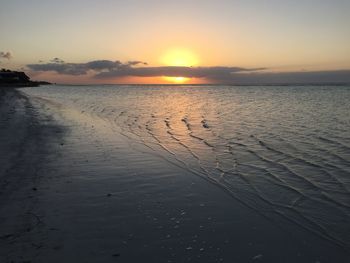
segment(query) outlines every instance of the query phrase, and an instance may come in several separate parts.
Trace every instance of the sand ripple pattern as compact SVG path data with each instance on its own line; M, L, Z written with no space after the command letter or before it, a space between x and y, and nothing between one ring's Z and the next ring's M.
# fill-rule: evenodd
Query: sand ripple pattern
M350 248L350 103L350 87L250 87L210 86L178 87L106 86L72 87L57 86L49 88L32 88L25 92L61 103L67 108L73 109L83 115L104 120L110 128L120 132L131 140L144 146L153 154L165 159L170 163L183 168L221 188L233 197L252 209L278 223L284 220L292 222L308 230L345 248Z

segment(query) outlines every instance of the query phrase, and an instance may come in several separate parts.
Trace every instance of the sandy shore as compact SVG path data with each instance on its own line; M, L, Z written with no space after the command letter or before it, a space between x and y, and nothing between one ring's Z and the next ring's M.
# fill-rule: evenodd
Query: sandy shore
M0 147L0 193L1 197L0 202L0 239L1 245L0 254L1 262L24 262L26 251L32 256L33 246L31 240L38 228L41 222L39 216L35 214L35 209L37 205L37 191L41 176L40 171L42 164L46 162L50 149L50 142L54 142L62 131L60 127L52 125L48 116L43 115L39 116L32 106L28 99L15 89L11 88L7 89L1 87L0 92Z
M0 219L0 262L349 262L349 252L285 220L272 221L244 206L220 188L164 160L161 155L150 154L147 148L124 137L101 120L83 118L79 113L66 110L60 105L41 98L28 98L16 90L1 91L0 100L0 178L1 182Z

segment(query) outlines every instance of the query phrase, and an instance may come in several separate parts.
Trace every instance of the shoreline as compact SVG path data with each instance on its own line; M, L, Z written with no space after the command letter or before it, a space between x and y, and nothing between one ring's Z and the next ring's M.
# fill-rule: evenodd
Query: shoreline
M30 240L32 235L40 228L41 222L35 211L38 204L38 199L37 194L38 186L43 178L40 174L41 165L46 159L47 154L51 151L49 145L60 132L60 127L56 126L49 119L44 120L43 116L39 116L27 97L13 87L7 88L0 88L0 110L1 114L0 125L0 178L1 182L0 187L0 248L0 254L1 262L13 262L21 261L30 250L33 254L33 246Z

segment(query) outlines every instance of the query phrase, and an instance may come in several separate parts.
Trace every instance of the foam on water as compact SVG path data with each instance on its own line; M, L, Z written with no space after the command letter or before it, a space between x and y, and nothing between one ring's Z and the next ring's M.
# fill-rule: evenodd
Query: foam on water
M350 248L350 233L349 229L350 217L350 87L285 87L173 86L51 86L24 89L23 91L31 96L61 105L65 114L75 118L93 118L103 121L107 127L137 143L142 144L154 154L213 183L250 208L278 223L278 218L282 217L310 231L343 247Z

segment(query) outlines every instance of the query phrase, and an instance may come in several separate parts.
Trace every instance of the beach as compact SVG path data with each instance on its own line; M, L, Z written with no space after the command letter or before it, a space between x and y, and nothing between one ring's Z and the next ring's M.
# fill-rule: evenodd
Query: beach
M22 262L24 260L21 250L32 249L31 241L31 236L38 226L40 222L39 217L34 213L38 199L36 193L41 178L40 169L50 153L56 151L48 144L53 143L53 148L60 132L62 128L50 124L49 117L43 114L39 116L29 101L29 99L18 91L12 88L0 88L1 113L0 128L1 145L0 149L1 159L1 168L0 172L1 188L1 250L0 257L2 262L10 262L15 259Z
M0 163L1 194L0 209L0 262L321 262L346 262L350 261L349 201L350 143L347 131L349 124L347 99L350 95L348 86L336 87L331 91L317 87L223 87L101 86L52 86L0 90ZM315 111L315 105L322 106L319 111Z

